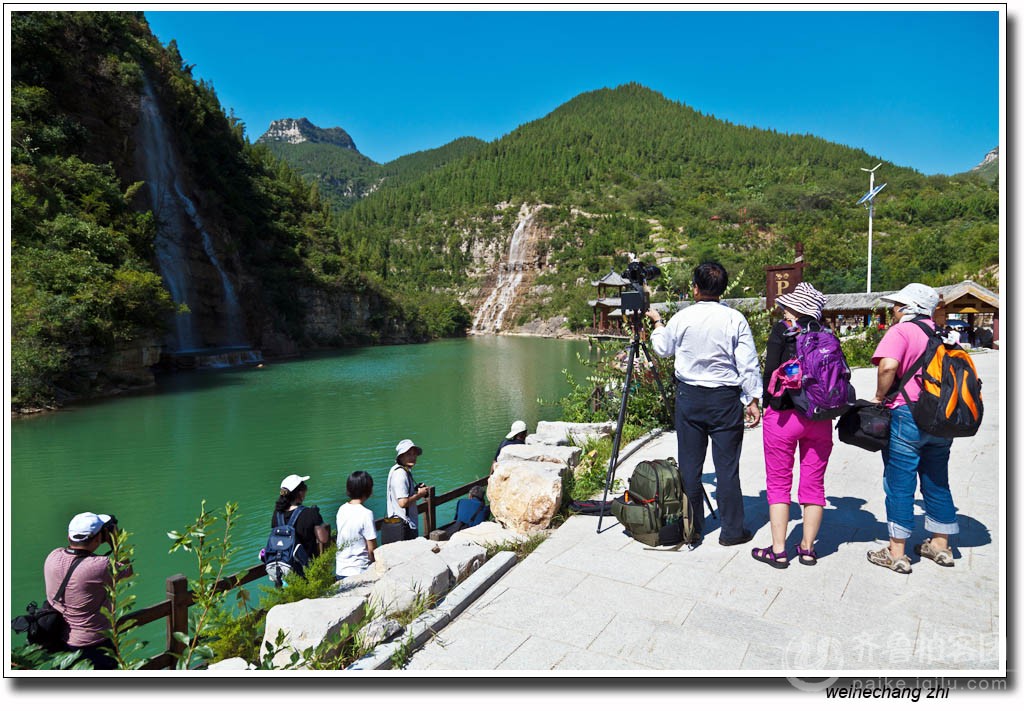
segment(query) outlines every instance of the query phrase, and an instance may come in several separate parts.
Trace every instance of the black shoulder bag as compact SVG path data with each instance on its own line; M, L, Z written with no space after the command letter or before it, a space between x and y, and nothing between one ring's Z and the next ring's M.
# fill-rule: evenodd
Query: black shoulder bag
M57 652L65 650L70 631L70 628L62 613L52 607L46 599L40 608L34 600L26 608L26 614L12 619L12 629L17 633L27 633L28 642L39 646L50 652ZM73 572L82 561L92 554L76 554L76 558L71 564L59 588L53 598L54 602L63 603L66 590Z
M914 376L921 370L926 354L922 353L912 366L905 371L903 377L890 388L885 401L877 403L859 399L839 418L836 427L840 441L873 452L880 451L888 444L891 419L891 412L885 404L898 393L902 391Z

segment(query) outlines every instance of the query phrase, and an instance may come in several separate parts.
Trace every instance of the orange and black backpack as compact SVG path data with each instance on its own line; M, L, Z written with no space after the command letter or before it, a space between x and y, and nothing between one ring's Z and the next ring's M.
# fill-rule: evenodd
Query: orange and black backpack
M974 436L982 423L983 407L981 392L982 382L979 378L974 363L966 351L958 344L953 345L946 343L938 333L920 320L915 319L911 322L917 324L928 336L928 345L923 354L907 372L905 377L912 373L921 375L922 389L918 401L911 405L915 421L921 431L945 438ZM910 404L903 386L906 381L900 384L905 400Z

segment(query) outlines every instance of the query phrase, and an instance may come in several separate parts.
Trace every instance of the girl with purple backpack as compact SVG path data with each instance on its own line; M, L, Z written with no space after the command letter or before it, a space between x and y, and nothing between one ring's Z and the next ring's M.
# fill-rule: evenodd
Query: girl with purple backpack
M785 546L793 481L794 456L798 448L800 453L798 501L803 507L803 536L794 553L803 565L815 565L818 560L813 546L822 521L824 504L824 475L833 446L831 419L811 419L796 408L790 394L800 381L799 365L796 361L796 333L820 328L821 311L825 301L824 295L807 282L801 282L792 293L779 296L774 303L783 308L784 318L774 325L767 342L765 366L763 372L766 404L763 420L763 440L772 545L751 550L753 558L776 568L787 568L790 562Z

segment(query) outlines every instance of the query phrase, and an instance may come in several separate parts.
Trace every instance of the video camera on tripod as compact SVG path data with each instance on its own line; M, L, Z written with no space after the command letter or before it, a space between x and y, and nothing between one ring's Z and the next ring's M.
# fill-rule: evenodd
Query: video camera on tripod
M643 314L649 309L650 305L649 295L644 287L647 281L658 277L661 273L661 269L654 265L647 265L639 261L631 261L621 275L630 282L632 291L622 291L621 296L620 308L623 314L629 311Z

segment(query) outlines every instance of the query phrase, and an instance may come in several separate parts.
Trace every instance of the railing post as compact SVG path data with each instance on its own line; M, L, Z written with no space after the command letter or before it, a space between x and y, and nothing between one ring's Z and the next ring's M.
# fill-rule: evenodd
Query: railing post
M431 485L428 489L426 504L427 503L425 514L425 536L429 537L430 532L436 529L436 506L434 502L435 492L435 487Z
M188 633L188 613L190 602L190 597L187 578L181 574L176 574L166 579L166 587L167 597L171 605L171 609L167 619L167 650L172 654L180 654L184 652L185 645L174 637L174 632Z

